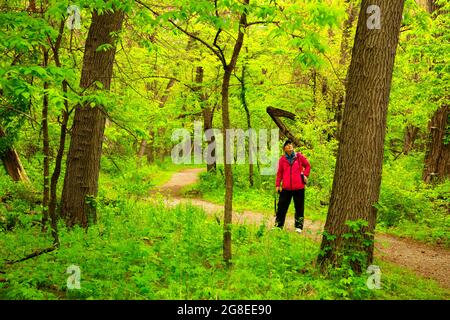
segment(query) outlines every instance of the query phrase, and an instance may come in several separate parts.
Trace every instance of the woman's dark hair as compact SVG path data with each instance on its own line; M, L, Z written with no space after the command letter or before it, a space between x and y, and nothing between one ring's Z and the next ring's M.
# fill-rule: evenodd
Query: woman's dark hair
M283 148L287 146L285 145L292 144L292 141L290 140L286 140L283 146Z

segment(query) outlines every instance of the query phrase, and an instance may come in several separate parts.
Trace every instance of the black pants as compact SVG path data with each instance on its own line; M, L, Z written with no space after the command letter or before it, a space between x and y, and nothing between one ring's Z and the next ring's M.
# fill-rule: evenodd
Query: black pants
M287 190L283 189L280 194L276 216L276 220L275 223L278 228L283 228L285 221L286 216L292 197L294 198L295 212L295 228L303 229L304 215L304 209L305 189L293 190Z

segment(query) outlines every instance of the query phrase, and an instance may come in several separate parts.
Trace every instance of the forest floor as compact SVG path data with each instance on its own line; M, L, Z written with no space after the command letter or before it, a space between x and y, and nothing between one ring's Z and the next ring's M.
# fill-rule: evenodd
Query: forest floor
M450 250L442 246L431 245L423 243L407 238L400 238L389 234L376 233L375 238L375 256L384 260L391 262L408 269L423 277L435 280L444 288L450 288ZM203 208L208 214L215 215L216 219L223 220L223 206L219 205L197 198L187 198L183 196L182 189L186 186L197 183L199 174L205 170L202 168L195 168L182 170L174 174L169 181L156 189L152 192L159 192L165 196L167 205L173 206L182 203L189 203ZM264 213L245 210L242 212L233 212L233 222L261 225L263 223L272 228L274 221L274 216ZM316 241L321 241L321 233L324 223L320 221L313 221L305 219L303 236L309 237ZM285 229L289 232L293 231L294 218L289 215L286 219L286 225Z

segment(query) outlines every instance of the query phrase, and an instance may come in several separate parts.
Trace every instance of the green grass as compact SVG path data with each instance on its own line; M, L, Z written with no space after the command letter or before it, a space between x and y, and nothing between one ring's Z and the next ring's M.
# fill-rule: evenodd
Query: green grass
M416 173L418 170L415 158L399 161L393 165L386 166L378 208L377 231L404 237L408 237L428 244L440 244L450 248L450 216L448 212L448 192L446 192L450 186L450 180L438 186L427 186L422 183ZM248 210L274 215L275 177L256 177L255 186L251 188L248 183L248 172L241 166L233 167L234 175L233 210L238 211ZM218 204L223 204L224 196L223 176L219 173L215 175L204 173L200 175L200 181L195 185L186 187L184 190L187 195L192 194L199 195L205 200ZM327 204L329 193L313 183L306 188L305 199L305 219L325 222L328 208ZM288 215L294 215L294 206L292 202L289 208ZM395 176L403 176L405 180L400 180Z
M37 227L18 228L11 232L0 232L0 270L6 272L7 283L0 283L0 299L380 299L391 298L414 299L449 299L449 291L440 288L432 281L421 279L406 271L383 262L379 262L382 269L382 290L369 290L365 284L367 276L350 275L347 269L335 274L333 278L325 278L313 267L318 251L318 244L296 234L277 230L271 231L262 226L239 225L233 226L233 267L227 270L222 263L222 226L198 208L185 204L169 210L158 204L160 199L155 198L153 202L127 199L122 207L99 204L99 223L85 231L79 228L69 231L61 226L61 249L11 266L4 265L4 261L21 257L37 248L45 247L50 244L50 235L42 235ZM73 264L81 267L81 290L66 290L67 276L66 269Z
M145 198L148 197L149 191L153 188L160 186L167 182L175 172L185 169L195 168L199 165L177 165L172 162L170 158L167 158L162 161L157 161L152 164L138 165L137 161L121 160L119 159L115 160L115 165L107 159L103 159L102 165L102 169L99 180L99 198L118 199L123 198L124 196Z
M98 223L86 231L79 228L68 230L60 223L61 246L58 250L23 262L7 265L5 261L19 259L36 250L51 245L50 233L43 234L37 223L41 219L39 206L29 194L28 188L0 177L1 190L0 217L6 217L8 223L0 219L0 272L0 278L6 278L8 282L0 282L0 299L450 299L450 292L438 286L435 281L424 279L404 269L383 261L374 261L382 269L381 290L369 290L366 285L367 274L356 275L346 268L334 270L332 277L325 277L313 266L319 250L319 244L303 236L288 232L268 229L264 226L246 225L233 225L233 267L228 269L222 263L222 240L223 228L216 220L197 207L186 205L169 208L162 206L162 196L157 194L149 197L147 189L165 183L180 167L167 162L135 169L133 165L117 162L123 174L117 174L115 166L104 165L98 201ZM264 212L269 216L273 214L273 198L264 199L264 191L271 195L269 188L248 189L250 196L238 188L246 189L237 182L234 207L238 211L244 208ZM68 290L66 270L71 264L81 267L81 290ZM208 181L210 193L206 193L205 198L221 203L223 196L217 179L217 187ZM187 187L195 190L200 186Z
M268 216L273 215L275 211L274 206L274 199L278 203L278 196L275 195L275 187L272 188L272 184L262 186L260 185L253 188L246 186L240 186L235 184L233 195L233 210L239 212L246 210L263 213ZM199 182L193 185L184 187L182 190L186 197L190 197L193 194L200 197L205 200L217 204L223 204L225 191L220 177L211 177L205 173L201 173ZM318 188L312 187L306 189L305 202L305 218L313 220L325 221L326 215L326 207L320 205L316 195ZM294 214L293 200L287 214ZM273 186L276 184L273 181Z

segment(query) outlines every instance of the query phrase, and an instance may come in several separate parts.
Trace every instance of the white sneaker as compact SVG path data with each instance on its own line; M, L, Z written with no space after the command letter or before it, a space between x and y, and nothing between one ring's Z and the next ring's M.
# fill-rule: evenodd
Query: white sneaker
M296 232L300 234L301 232L302 234L302 229L298 228L296 228L295 231Z

